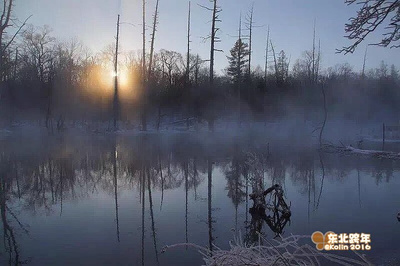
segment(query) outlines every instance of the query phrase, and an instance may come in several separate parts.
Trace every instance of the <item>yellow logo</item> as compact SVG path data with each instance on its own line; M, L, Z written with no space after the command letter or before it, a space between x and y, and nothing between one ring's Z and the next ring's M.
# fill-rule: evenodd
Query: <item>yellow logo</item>
M322 232L318 231L317 231L313 233L311 237L312 240L316 245L317 250L324 250L325 244L327 244L328 234L333 233L335 233L330 231L324 234Z
M311 239L316 245L316 249L321 251L325 249L326 250L370 250L371 248L370 244L371 240L370 234L360 233L349 233L351 234L343 233L337 234L331 231L329 231L324 234L319 231L317 231L312 234Z

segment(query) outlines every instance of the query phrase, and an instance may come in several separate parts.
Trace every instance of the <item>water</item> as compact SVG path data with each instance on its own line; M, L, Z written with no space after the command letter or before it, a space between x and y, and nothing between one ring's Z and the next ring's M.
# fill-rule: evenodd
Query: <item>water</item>
M233 138L202 136L178 135L165 137L150 134L132 137L31 138L2 139L0 159L2 234L5 240L0 242L0 264L5 265L25 262L31 265L202 265L202 256L193 248L177 247L161 253L163 246L179 243L193 243L206 247L212 244L224 249L229 248L229 241L239 234L248 242L257 240L255 229L259 229L267 239L277 235L266 223L257 223L248 211L252 204L247 195L255 190L266 188L274 184L282 184L286 201L291 204L292 217L285 225L281 233L285 237L291 234L310 235L315 231L343 233L371 233L371 251L363 251L375 264L384 264L399 258L400 222L395 217L400 210L399 185L399 162L318 153L314 146L306 145L295 145L291 142L269 142L259 137ZM340 251L339 255L348 255L348 251Z

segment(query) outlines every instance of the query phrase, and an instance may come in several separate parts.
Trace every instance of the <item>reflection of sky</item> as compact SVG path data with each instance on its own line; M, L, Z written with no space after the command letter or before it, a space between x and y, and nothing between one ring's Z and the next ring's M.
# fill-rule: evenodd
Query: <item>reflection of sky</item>
M259 65L264 66L264 58L266 30L265 25L270 25L272 39L277 52L284 50L291 58L291 63L301 56L301 52L312 49L313 21L317 20L317 38L321 39L322 57L322 66L326 67L347 61L357 69L361 69L364 54L365 44L361 45L359 50L353 55L336 55L334 50L350 43L344 37L344 25L350 17L356 14L356 6L347 7L342 1L322 0L274 0L264 1L218 0L223 10L220 16L222 20L220 25L222 42L217 46L225 52L216 54L216 70L219 71L226 67L227 62L226 57L235 40L232 36L237 35L237 30L240 11L244 16L251 6L251 2L255 2L254 15L255 24L263 27L254 28L253 45L254 56L253 58L254 66ZM119 9L117 0L74 0L70 1L52 0L16 1L15 14L21 20L32 14L31 23L38 26L48 24L54 29L54 35L63 40L75 37L95 51L99 51L114 41L116 17ZM160 0L160 22L155 47L157 51L162 48L186 53L187 0ZM121 28L121 44L123 50L136 50L141 48L141 9L141 0L128 1L122 0L121 21L136 24L136 28L128 24L123 24ZM197 4L203 4L207 5L208 1L192 1L192 53L198 53L206 60L209 56L209 42L203 43L201 38L208 35L210 25L206 23L212 18L210 13L200 8ZM377 67L382 59L390 64L398 64L400 57L398 50L371 47L368 56L367 67ZM147 24L151 23L155 0L148 0ZM377 36L373 36L367 40L374 43L378 40Z
M139 264L141 252L141 210L140 197L138 189L119 188L119 225L121 242L117 244L114 195L99 188L99 193L90 194L85 198L74 200L64 200L62 217L60 214L60 205L53 206L54 211L49 216L40 210L33 217L29 211L20 213L20 220L30 225L30 238L18 233L21 256L32 257L32 265L64 265L91 264ZM372 250L367 253L379 257L391 255L399 252L397 242L400 237L396 215L399 210L398 188L400 184L399 171L395 172L389 182L384 181L376 185L376 179L364 170L360 170L360 190L361 208L359 202L357 170L353 170L344 178L338 180L336 170L326 174L318 210L314 210L314 195L311 191L310 219L308 223L308 193L305 187L298 182L294 184L290 174L291 168L287 168L285 184L285 195L292 208L292 222L284 230L286 236L290 234L310 235L315 231L333 231L337 233L370 233ZM152 197L158 250L168 244L185 243L185 191L183 183L179 188L164 191L164 203L160 210L161 192L158 188L152 188ZM215 243L222 248L229 248L228 242L233 236L231 229L235 227L235 210L232 201L227 197L226 180L222 169L214 166L212 196L213 237L216 237ZM190 242L204 246L208 245L207 202L207 173L204 173L204 180L197 189L198 201L194 201L194 192L192 188L188 194L188 238ZM179 248L160 255L160 260L166 264L185 265L195 260L197 265L201 263L201 258L196 251ZM145 216L145 247L146 265L155 263L148 194L146 189ZM315 197L317 200L320 190L321 170L317 160L315 164ZM238 227L244 235L245 206L243 202L238 208ZM265 223L263 229L269 238L274 235ZM267 175L266 184L271 184L271 179Z

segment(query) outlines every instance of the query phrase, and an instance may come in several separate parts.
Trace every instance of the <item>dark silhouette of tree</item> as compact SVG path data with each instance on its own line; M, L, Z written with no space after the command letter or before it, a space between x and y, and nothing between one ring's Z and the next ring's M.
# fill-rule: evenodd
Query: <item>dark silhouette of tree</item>
M53 86L52 82L55 74L54 69L54 64L55 62L54 57L55 38L50 35L52 30L47 26L37 29L32 26L24 33L25 62L34 72L34 79L39 82L40 87L47 100L46 107L46 128L52 127L51 123L52 109Z
M249 51L248 44L243 42L242 39L238 39L235 43L234 47L230 50L230 56L227 56L229 64L227 71L228 76L230 77L235 84L242 82L242 79L247 69L249 60L248 58L249 54Z
M284 51L282 50L281 50L276 60L276 71L275 76L276 74L276 79L278 86L283 86L286 82L288 78L289 74L289 62L287 57Z
M251 77L251 67L252 49L252 37L254 23L253 19L254 7L254 1L252 5L252 6L246 18L246 26L249 33L248 38L249 36L249 44L248 63L248 68L247 72L249 76L250 79Z
M362 6L357 12L357 16L349 19L349 23L345 24L345 30L348 35L344 36L353 41L351 45L343 47L342 49L338 49L337 52L342 53L353 53L358 45L371 33L375 31L381 24L386 24L384 28L387 30L383 34L381 42L371 44L386 47L388 46L397 48L400 47L399 39L400 41L400 25L399 27L400 19L399 13L400 7L400 0L344 0L347 5L357 4Z
M146 66L146 1L144 0L142 2L142 82L143 96L142 103L141 118L142 130L145 131L147 130L147 95L148 95L147 91L147 87Z
M185 82L186 86L189 85L190 77L190 38L191 35L190 35L191 11L191 3L189 0L188 12L188 16L187 35L187 48L186 65Z
M29 17L19 26L15 25L15 20L12 19L12 16L14 4L14 0L3 0L3 9L0 15L0 72L1 76L0 77L0 81L4 80L4 75L5 68L4 70L5 63L4 56L7 49L13 44L15 39L20 32L26 24L30 17ZM16 32L11 36L7 38L6 33L7 29L11 27L17 27Z
M118 130L117 129L117 123L119 119L119 107L118 88L118 59L119 39L120 17L120 15L118 15L117 22L117 26L116 43L115 50L114 69L114 92L113 111L113 119L114 131Z
M153 55L154 51L155 35L157 29L158 19L158 14L159 0L157 0L153 17L153 25L151 37L150 54L148 70L148 75L149 81L151 81L153 68Z
M209 85L211 90L213 89L214 81L214 56L216 51L222 51L215 47L216 43L221 41L217 34L220 29L217 25L218 22L221 22L219 14L222 10L217 4L217 0L210 0L213 4L213 8L209 8L204 6L200 6L207 10L212 12L212 18L211 23L212 23L210 35L206 38L210 38L210 54L209 81ZM214 130L215 115L214 110L209 110L207 117L208 127L210 131ZM213 93L209 92L208 98L212 98Z

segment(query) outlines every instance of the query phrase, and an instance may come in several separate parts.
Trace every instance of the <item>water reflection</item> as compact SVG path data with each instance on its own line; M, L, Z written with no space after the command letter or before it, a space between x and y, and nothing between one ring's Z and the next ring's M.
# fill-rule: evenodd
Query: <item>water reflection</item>
M40 259L30 252L32 240L27 240L28 227L24 223L30 223L30 217L64 217L66 204L74 202L78 205L100 195L110 195L113 200L112 216L115 223L113 230L115 245L122 247L140 242L141 248L136 257L129 259L136 260L143 265L164 265L171 262L159 254L162 245L181 242L193 242L209 246L211 250L216 242L220 245L230 240L228 234L231 224L237 234L242 231L249 242L258 241L257 233L273 236L284 234L290 221L274 210L264 213L254 212L249 206L249 194L261 192L275 183L293 195L289 200L305 199L304 207L298 202L294 210L293 227L303 223L295 219L304 213L308 224L312 223L315 216L330 197L332 183L351 180L354 172L357 180L354 189L357 195L357 207L362 208L361 194L367 182L364 177L369 176L373 178L376 185L389 182L394 179L400 167L397 162L371 159L345 157L316 153L312 147L294 151L274 148L269 153L269 146L251 142L206 143L193 139L166 142L158 139L143 138L139 139L113 139L100 142L56 145L42 151L22 152L5 145L0 158L0 204L4 243L3 248L8 258L0 254L0 259L10 265L18 265L26 261L39 266ZM138 234L128 235L130 222L126 206L135 201L136 194L138 205L138 227L142 231ZM163 224L179 214L173 206L182 202L181 223L172 228ZM163 237L167 230L172 230L175 238ZM203 225L202 220L206 221L205 235L200 234ZM302 232L302 228L296 227L294 233ZM148 242L146 227L150 232ZM35 239L40 240L41 235L35 235ZM266 201L274 201L268 195ZM269 227L263 227L264 221ZM71 205L68 212L73 212ZM123 256L128 254L121 250Z

